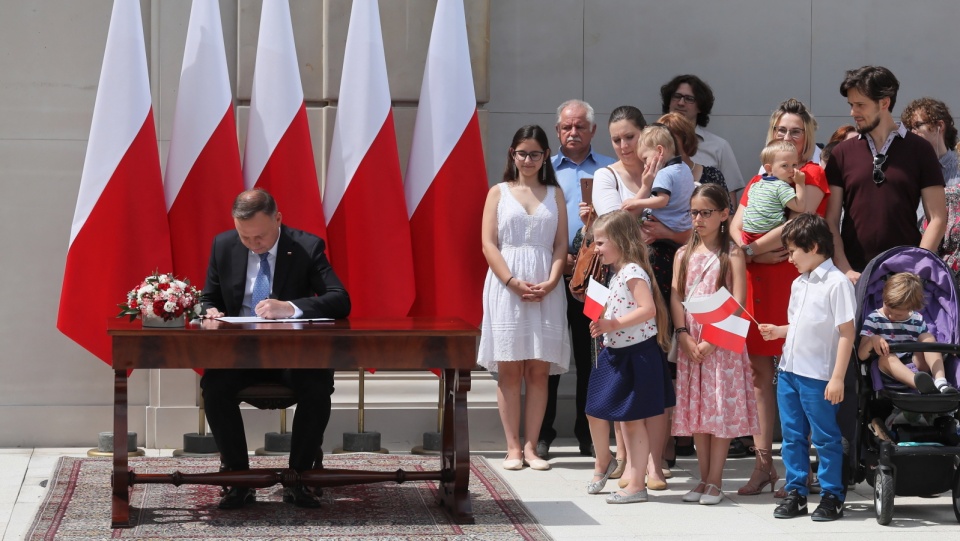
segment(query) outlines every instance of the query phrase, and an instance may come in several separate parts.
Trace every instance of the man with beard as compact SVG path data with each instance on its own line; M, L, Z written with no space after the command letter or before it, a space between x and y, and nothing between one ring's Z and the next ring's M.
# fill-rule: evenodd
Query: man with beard
M572 98L558 106L556 128L560 146L551 159L567 207L568 239L568 254L564 274L567 285L572 274L574 254L573 241L576 234L584 225L579 216L579 205L582 201L580 179L594 176L596 170L613 164L616 159L592 151L591 142L596 130L594 110L587 102ZM583 314L583 303L574 299L567 288L567 317L571 332L573 354L577 377L576 392L576 413L574 432L578 440L580 453L590 457L591 438L584 410L586 402L586 391L592 365L589 321ZM548 458L549 447L557 435L553 425L556 417L559 381L559 374L549 377L548 399L537 448L537 454L544 459Z
M847 99L859 136L839 143L834 150L825 172L830 189L826 217L835 239L835 263L855 284L868 261L889 248L902 245L919 246L936 252L944 235L946 224L944 180L936 153L928 142L894 120L892 113L900 83L888 68L877 66L865 66L847 72L839 91ZM922 234L917 227L915 210L921 202L929 224Z

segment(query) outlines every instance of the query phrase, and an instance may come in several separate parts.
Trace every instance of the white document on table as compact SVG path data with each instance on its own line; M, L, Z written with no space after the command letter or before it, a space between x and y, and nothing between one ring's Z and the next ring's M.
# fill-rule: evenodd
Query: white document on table
M255 316L249 316L245 317L220 317L215 319L229 323L305 323L303 322L315 323L332 322L335 320L331 318L292 318L268 319Z

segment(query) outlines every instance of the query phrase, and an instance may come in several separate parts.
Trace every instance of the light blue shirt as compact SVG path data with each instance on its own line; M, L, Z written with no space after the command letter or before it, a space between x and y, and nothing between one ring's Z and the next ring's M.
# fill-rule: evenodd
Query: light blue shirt
M651 190L651 194L666 193L670 198L668 204L664 207L652 210L651 214L659 221L675 232L688 231L693 225L689 214L690 206L690 199L695 186L691 169L684 163L677 158L673 158L656 175Z
M556 174L557 180L562 190L567 210L568 238L568 253L573 253L573 240L576 234L584 225L579 216L579 205L582 200L580 178L592 178L596 170L611 165L617 161L613 158L594 152L591 147L590 152L582 162L578 164L563 155L562 151L559 151L550 159Z

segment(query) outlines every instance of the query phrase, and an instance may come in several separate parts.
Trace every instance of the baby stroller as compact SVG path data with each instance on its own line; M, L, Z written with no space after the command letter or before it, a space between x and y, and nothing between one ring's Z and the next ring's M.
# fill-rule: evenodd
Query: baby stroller
M857 445L850 446L859 451L856 482L865 479L874 489L874 505L878 524L885 525L892 520L895 496L927 496L951 490L954 514L960 522L960 440L956 411L960 402L960 394L920 394L906 390L894 390L884 385L877 363L870 359L859 364L860 372ZM890 352L938 351L943 354L947 379L956 386L960 370L957 357L960 353L960 312L957 289L953 274L943 261L929 250L913 247L897 247L886 251L869 262L857 284L857 335L854 357L859 346L859 333L866 316L882 305L882 290L887 277L899 272L911 272L920 276L924 283L926 305L922 312L930 332L938 343L891 345Z

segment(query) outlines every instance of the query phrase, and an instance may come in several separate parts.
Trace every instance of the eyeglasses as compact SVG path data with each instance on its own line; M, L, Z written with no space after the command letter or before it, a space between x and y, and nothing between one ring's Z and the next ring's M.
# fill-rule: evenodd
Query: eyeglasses
M882 167L885 163L887 159L887 155L877 153L873 159L873 180L877 186L881 185L885 180L885 175L883 171L882 172Z
M688 104L692 104L696 103L696 97L692 95L687 95L677 92L672 95L672 101L683 102Z
M710 218L714 212L718 211L720 209L706 209L702 210L689 210L690 217L694 219L701 215L705 219Z
M789 138L794 140L798 139L805 133L805 129L798 128L788 129L784 127L778 127L775 131L776 135L781 138Z
M540 151L533 151L529 152L523 151L514 151L514 156L517 160L522 161L526 161L529 157L532 161L536 162L543 158L546 152Z

